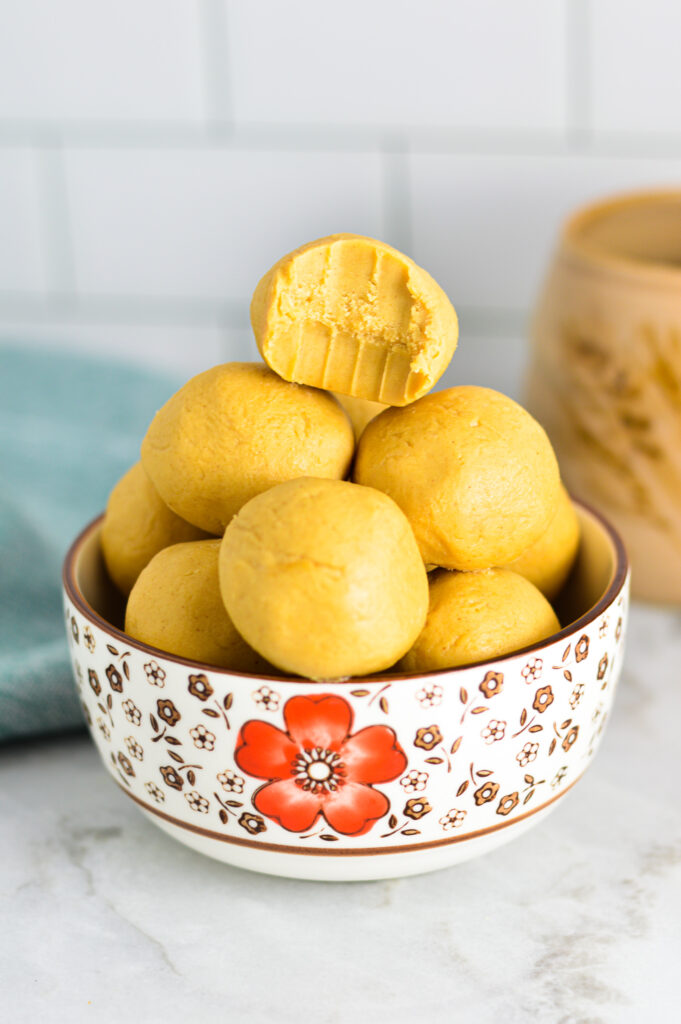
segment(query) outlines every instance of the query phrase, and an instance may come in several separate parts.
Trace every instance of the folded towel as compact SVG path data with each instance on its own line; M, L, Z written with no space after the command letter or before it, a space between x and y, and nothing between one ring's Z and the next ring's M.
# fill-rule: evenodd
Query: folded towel
M60 575L64 554L80 529L103 509L110 489L126 469L139 458L140 441L154 412L179 385L177 379L102 361L36 350L4 347L0 349L0 740L79 727L83 721L68 659L61 602Z

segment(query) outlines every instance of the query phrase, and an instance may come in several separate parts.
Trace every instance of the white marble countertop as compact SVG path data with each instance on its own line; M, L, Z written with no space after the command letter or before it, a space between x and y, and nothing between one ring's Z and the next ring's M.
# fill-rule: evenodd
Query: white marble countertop
M165 1022L211 1020L272 1024L366 1022L558 1022L564 1024L671 1022L681 1019L677 974L681 948L681 613L632 609L627 659L612 720L596 762L574 792L537 828L494 853L449 870L404 880L344 885L296 882L247 873L198 856L157 830L107 777L88 738L80 735L0 749L0 1017L13 1021Z

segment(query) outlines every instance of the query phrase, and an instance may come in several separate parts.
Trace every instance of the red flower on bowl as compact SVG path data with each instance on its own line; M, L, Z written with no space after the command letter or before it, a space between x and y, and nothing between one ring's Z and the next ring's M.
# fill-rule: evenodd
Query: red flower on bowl
M375 822L389 811L389 799L372 785L392 781L406 769L407 759L392 729L382 725L370 726L352 734L353 712L347 700L334 695L323 694L312 696L295 696L287 701L283 712L285 731L267 722L254 719L247 721L240 731L234 757L241 770L254 777L269 780L254 794L253 803L258 811L292 832L305 832L322 816L332 829L344 835L359 836L369 831Z

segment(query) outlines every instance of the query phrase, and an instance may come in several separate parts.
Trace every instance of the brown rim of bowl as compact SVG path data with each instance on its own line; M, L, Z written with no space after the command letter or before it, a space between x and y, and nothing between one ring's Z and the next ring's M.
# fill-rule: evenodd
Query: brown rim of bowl
M495 663L505 659L540 651L560 640L578 632L589 624L614 602L624 585L629 569L628 557L623 543L617 531L603 516L584 502L571 498L574 503L596 519L604 529L615 549L615 569L610 583L600 600L582 616L550 637L536 643L506 654L453 668L413 674L401 673L392 675L380 673L367 677L358 676L331 680L311 680L301 676L270 676L239 672L180 657L135 640L100 616L85 599L75 580L74 566L76 558L84 542L103 520L104 513L100 514L79 533L66 554L62 571L62 583L67 596L85 618L106 632L125 641L126 645L153 656L159 656L168 661L213 673L246 679L259 679L281 683L282 679L308 684L317 687L326 683L343 683L351 685L363 682L398 682L404 679L442 676Z
M580 207L564 222L560 235L560 244L564 251L581 264L587 262L601 272L608 272L613 276L622 276L639 281L645 280L646 285L661 288L673 287L678 289L681 281L681 268L675 268L667 263L616 255L594 247L584 240L582 233L585 226L604 215L627 207L653 205L676 199L681 206L681 190L660 188L618 194Z

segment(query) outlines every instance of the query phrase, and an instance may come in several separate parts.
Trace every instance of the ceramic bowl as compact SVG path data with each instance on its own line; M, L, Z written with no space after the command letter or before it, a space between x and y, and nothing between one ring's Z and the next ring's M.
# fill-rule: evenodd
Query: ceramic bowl
M596 504L620 530L632 562L634 595L649 600L681 604L681 463L677 455L681 421L681 193L664 191L611 198L579 210L565 225L536 307L532 330L532 354L527 385L526 406L546 428L557 454L564 482L571 492Z
M99 545L100 519L91 523L75 541L66 558L63 575L67 632L78 690L92 737L111 777L155 824L193 849L233 865L276 875L323 880L363 880L409 875L452 865L505 843L545 817L581 777L600 743L621 667L629 581L626 555L616 532L595 513L579 505L582 539L578 559L558 607L565 628L545 641L508 656L465 667L417 676L386 676L319 683L300 678L248 676L189 662L136 642L119 629L124 608L105 572Z

